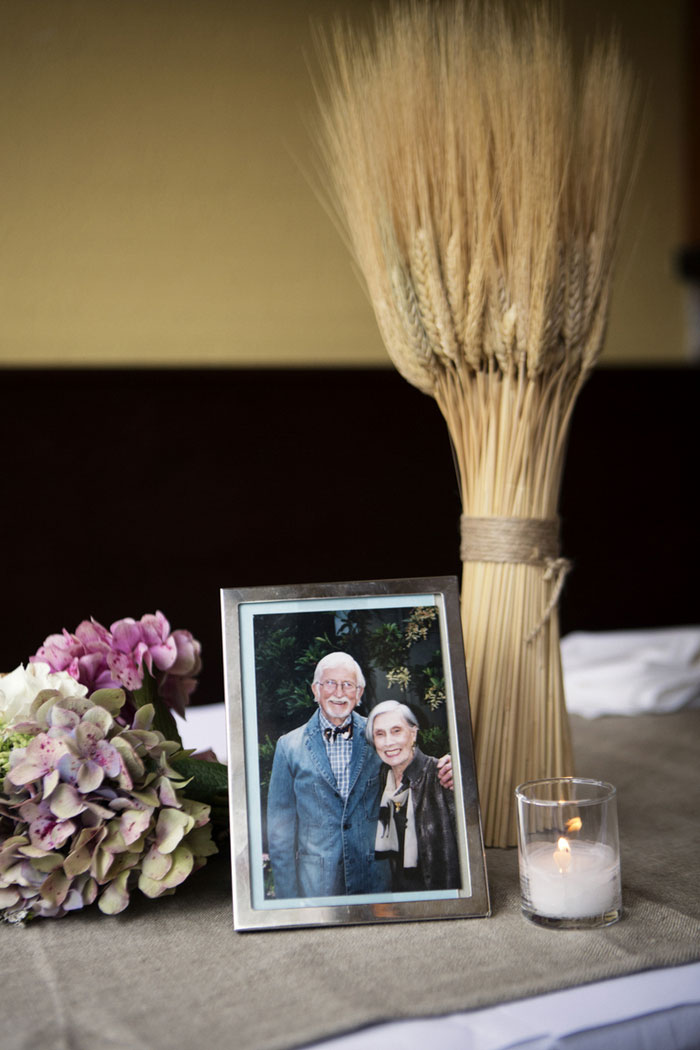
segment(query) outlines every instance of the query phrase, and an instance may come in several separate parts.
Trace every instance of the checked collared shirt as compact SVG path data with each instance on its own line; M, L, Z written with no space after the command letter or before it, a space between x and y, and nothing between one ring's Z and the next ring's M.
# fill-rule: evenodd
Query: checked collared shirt
M325 716L319 707L319 717L325 745L332 771L335 777L338 790L344 800L348 798L350 784L350 763L353 743L351 735L344 736L338 732L326 735L325 729L335 730L337 728L343 729L352 724L352 713L341 727L334 726Z

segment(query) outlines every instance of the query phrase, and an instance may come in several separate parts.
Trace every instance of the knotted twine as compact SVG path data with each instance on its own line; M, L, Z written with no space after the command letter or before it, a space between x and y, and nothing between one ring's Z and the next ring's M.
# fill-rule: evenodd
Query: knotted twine
M528 644L532 643L547 622L558 602L566 576L571 568L571 561L560 556L559 518L544 519L532 518L478 517L463 514L460 519L461 531L461 547L460 552L462 561L489 562L524 564L544 569L543 578L546 582L555 581L551 595L540 620L525 639Z

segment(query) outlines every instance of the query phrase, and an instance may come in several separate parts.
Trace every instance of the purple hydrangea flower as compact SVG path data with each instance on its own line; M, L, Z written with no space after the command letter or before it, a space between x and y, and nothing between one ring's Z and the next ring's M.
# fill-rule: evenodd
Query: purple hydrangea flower
M101 690L88 697L63 697L56 691L42 691L31 704L30 719L34 734L27 745L13 749L0 798L0 910L6 921L17 922L37 916L61 916L95 902L105 914L116 914L128 905L131 892L137 888L149 898L169 894L217 850L211 839L210 806L185 798L186 782L169 763L181 747L151 728L153 709L149 704L139 708L129 729L118 718L126 700L123 690Z
M167 704L183 715L191 694L196 687L196 677L201 669L201 646L189 631L180 629L171 632L169 621L160 610L153 614L144 614L139 621L129 617L115 621L108 629L94 619L81 621L73 634L64 629L61 634L49 635L30 661L45 661L53 671L66 671L90 691L107 688L123 688L130 694L142 688L146 674L155 679L159 693Z

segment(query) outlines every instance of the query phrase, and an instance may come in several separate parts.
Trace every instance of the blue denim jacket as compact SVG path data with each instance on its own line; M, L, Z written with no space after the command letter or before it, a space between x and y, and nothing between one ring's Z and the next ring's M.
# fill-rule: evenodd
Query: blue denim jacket
M345 801L339 793L331 770L317 711L306 724L281 737L276 745L268 797L268 845L275 886L275 896L279 899L349 895L388 891L390 887L389 864L375 860L374 848L380 800L380 761L373 747L366 742L364 734L365 719L354 712L349 795Z

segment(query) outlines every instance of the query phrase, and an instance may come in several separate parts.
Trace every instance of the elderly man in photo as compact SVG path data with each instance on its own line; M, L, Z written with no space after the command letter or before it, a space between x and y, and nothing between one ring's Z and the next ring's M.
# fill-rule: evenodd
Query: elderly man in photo
M315 668L312 689L318 708L307 723L281 737L276 745L268 797L268 845L277 899L327 897L387 892L391 889L385 866L375 859L375 838L381 793L380 780L381 763L373 747L367 743L364 732L366 719L354 711L363 695L366 680L358 663L348 653L334 652L324 657ZM445 786L452 786L451 764L441 761Z

